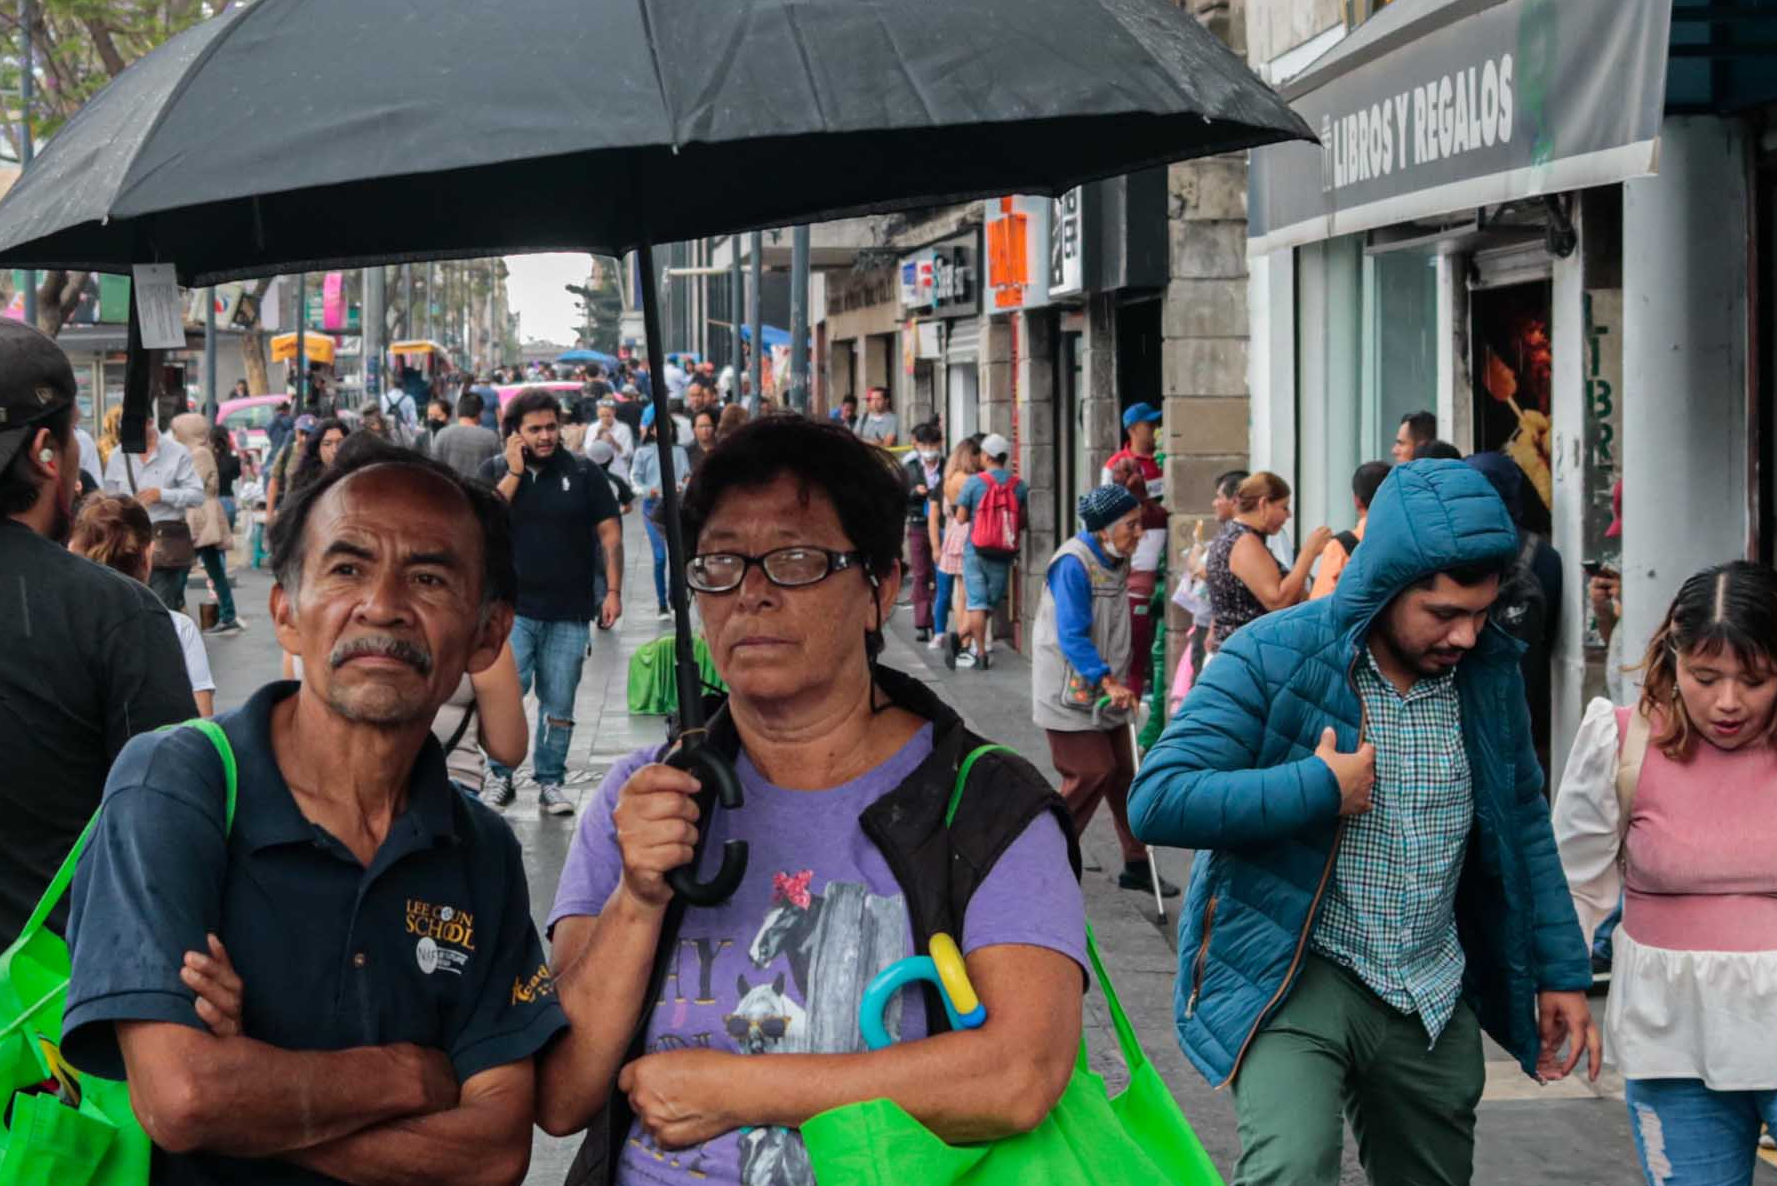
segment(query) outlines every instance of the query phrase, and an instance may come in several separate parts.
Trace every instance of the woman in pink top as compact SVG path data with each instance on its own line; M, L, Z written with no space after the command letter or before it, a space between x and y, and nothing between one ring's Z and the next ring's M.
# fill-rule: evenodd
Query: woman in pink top
M1617 710L1601 698L1588 707L1555 803L1555 831L1576 906L1588 935L1622 897L1624 916L1616 933L1606 1028L1615 1059L1627 1082L1627 1102L1644 1171L1651 1186L1745 1186L1752 1181L1760 1121L1777 1131L1777 680L1777 574L1757 564L1737 562L1705 570L1686 581L1649 647L1639 707Z

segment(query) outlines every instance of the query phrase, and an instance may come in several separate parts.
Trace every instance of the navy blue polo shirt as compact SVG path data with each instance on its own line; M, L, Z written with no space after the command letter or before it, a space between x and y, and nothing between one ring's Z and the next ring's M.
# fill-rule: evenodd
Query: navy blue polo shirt
M598 616L599 607L593 593L600 559L598 525L606 519L618 519L621 513L603 469L562 446L540 465L528 467L509 504L517 586L516 613L532 620L588 622ZM480 476L495 485L510 472L503 454L485 461Z
M123 749L106 783L100 820L76 872L68 934L73 965L65 1019L65 1052L74 1065L111 1078L124 1075L113 1022L148 1019L205 1029L178 974L185 951L204 950L207 931L219 934L244 982L244 1035L285 1049L314 1051L409 1042L447 1052L459 1080L536 1053L565 1025L533 921L519 842L500 816L449 783L439 743L429 735L414 767L408 802L367 869L335 837L303 816L277 766L271 739L271 710L300 685L284 681L261 688L242 709L219 716L239 767L233 833L224 836L225 782L219 757L210 742L194 728L136 737ZM324 1183L332 1179L279 1161L248 1162L211 1155L172 1156L157 1151L156 1183Z

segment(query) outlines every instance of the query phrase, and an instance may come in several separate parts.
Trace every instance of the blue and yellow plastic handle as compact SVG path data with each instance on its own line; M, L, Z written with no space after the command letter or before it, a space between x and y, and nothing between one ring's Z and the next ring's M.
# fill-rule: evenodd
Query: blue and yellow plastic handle
M882 1021L887 1002L904 986L921 981L932 983L937 987L952 1030L977 1029L985 1023L987 1015L970 981L959 947L947 933L937 932L930 937L929 955L908 957L891 965L874 977L863 993L860 1008L860 1028L868 1050L880 1050L893 1043Z

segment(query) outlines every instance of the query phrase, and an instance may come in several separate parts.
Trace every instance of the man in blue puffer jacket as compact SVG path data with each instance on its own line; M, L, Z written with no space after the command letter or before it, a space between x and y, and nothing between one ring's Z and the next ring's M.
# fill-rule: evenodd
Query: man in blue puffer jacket
M1396 468L1374 498L1367 532L1332 597L1268 615L1240 630L1223 647L1145 762L1130 795L1130 825L1143 842L1198 849L1181 924L1176 1024L1185 1053L1213 1084L1233 1084L1243 1148L1235 1185L1336 1183L1345 1116L1350 1120L1372 1183L1468 1183L1472 1172L1474 1119L1484 1080L1480 1032L1484 1028L1540 1080L1565 1076L1584 1052L1596 1077L1600 1042L1584 998L1591 967L1556 852L1531 739L1516 642L1485 619L1519 541L1505 508L1483 476L1459 463L1424 461Z

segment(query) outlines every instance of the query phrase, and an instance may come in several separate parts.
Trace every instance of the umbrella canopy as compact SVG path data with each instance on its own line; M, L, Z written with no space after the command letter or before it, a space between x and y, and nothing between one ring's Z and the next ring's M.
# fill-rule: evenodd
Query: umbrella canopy
M309 362L330 365L335 362L336 340L329 335L311 331L305 333L304 352ZM276 335L270 340L271 362L292 362L298 356L296 333Z
M372 262L559 249L616 254L641 245L1010 192L1057 194L1083 181L1179 159L1312 135L1301 120L1192 17L1164 0L649 0L627 3L574 0L433 0L420 8L360 0L257 0L184 32L122 73L51 140L0 205L0 266L126 271L132 262L171 261L186 284ZM710 177L792 178L783 184L709 185ZM586 46L599 46L597 69L587 68Z
M576 349L563 352L555 358L557 363L576 364L597 363L607 367L616 367L620 361L614 356L604 352L586 349Z

